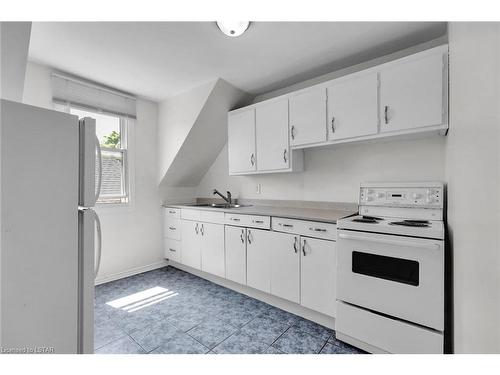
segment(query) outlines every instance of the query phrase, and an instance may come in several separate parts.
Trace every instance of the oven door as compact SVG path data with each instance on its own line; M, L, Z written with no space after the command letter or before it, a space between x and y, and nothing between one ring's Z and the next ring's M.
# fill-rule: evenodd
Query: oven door
M342 301L425 326L442 331L444 327L444 241L344 230L338 230L338 271L337 298Z

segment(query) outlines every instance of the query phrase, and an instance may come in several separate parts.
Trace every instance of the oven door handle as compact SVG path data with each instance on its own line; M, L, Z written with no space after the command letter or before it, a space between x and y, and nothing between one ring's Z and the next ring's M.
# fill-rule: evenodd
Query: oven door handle
M367 241L372 242L389 244L394 245L411 247L422 248L436 250L438 250L442 247L438 244L434 243L424 243L413 241L405 241L401 240L385 239L374 237L370 237L358 235L353 235L349 234L339 233L338 237L342 239L352 240Z

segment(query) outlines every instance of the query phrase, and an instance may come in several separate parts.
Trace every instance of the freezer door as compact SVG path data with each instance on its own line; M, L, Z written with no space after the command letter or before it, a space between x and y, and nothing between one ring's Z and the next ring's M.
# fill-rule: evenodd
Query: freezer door
M85 207L94 207L99 196L102 177L101 158L101 152L99 142L96 135L96 124L94 119L87 117L79 120L79 153L79 205Z
M79 290L78 315L79 328L78 353L93 353L94 301L94 280L99 268L101 248L101 237L100 222L98 217L94 210L90 209L79 209L79 216Z

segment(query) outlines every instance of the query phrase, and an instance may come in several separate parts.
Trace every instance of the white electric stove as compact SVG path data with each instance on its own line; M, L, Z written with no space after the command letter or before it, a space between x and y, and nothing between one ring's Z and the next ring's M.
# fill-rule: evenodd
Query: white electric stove
M443 183L365 183L360 185L359 200L359 214L338 221L337 298L337 315L336 324L337 338L371 352L394 353L443 353L444 311L444 250L445 227L443 222L444 188Z

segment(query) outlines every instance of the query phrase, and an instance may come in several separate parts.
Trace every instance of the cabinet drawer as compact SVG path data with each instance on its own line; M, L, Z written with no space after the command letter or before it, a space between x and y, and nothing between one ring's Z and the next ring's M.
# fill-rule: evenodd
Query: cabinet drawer
M224 212L206 211L200 211L199 214L199 221L204 222L219 224L224 224L225 222L225 216Z
M165 207L164 210L164 217L167 218L171 218L180 219L181 215L180 214L181 210L178 208Z
M174 219L168 218L163 222L165 223L164 228L164 236L170 239L179 240L181 240L181 221L178 219Z
M185 220L189 220L198 221L200 217L200 210L190 209L186 209L182 208L181 211L181 219Z
M164 257L168 259L176 262L180 262L181 260L181 241L165 238L163 244L164 242Z
M272 229L276 231L298 234L304 236L332 240L336 240L336 224L292 219L273 217L272 222Z
M245 215L239 214L233 214L225 213L225 223L231 225L247 227L256 228L266 229L270 229L270 216Z
M337 333L348 336L381 349L389 353L406 354L443 354L443 335L428 329L384 316L350 305L341 302L337 302L337 312L336 329Z

